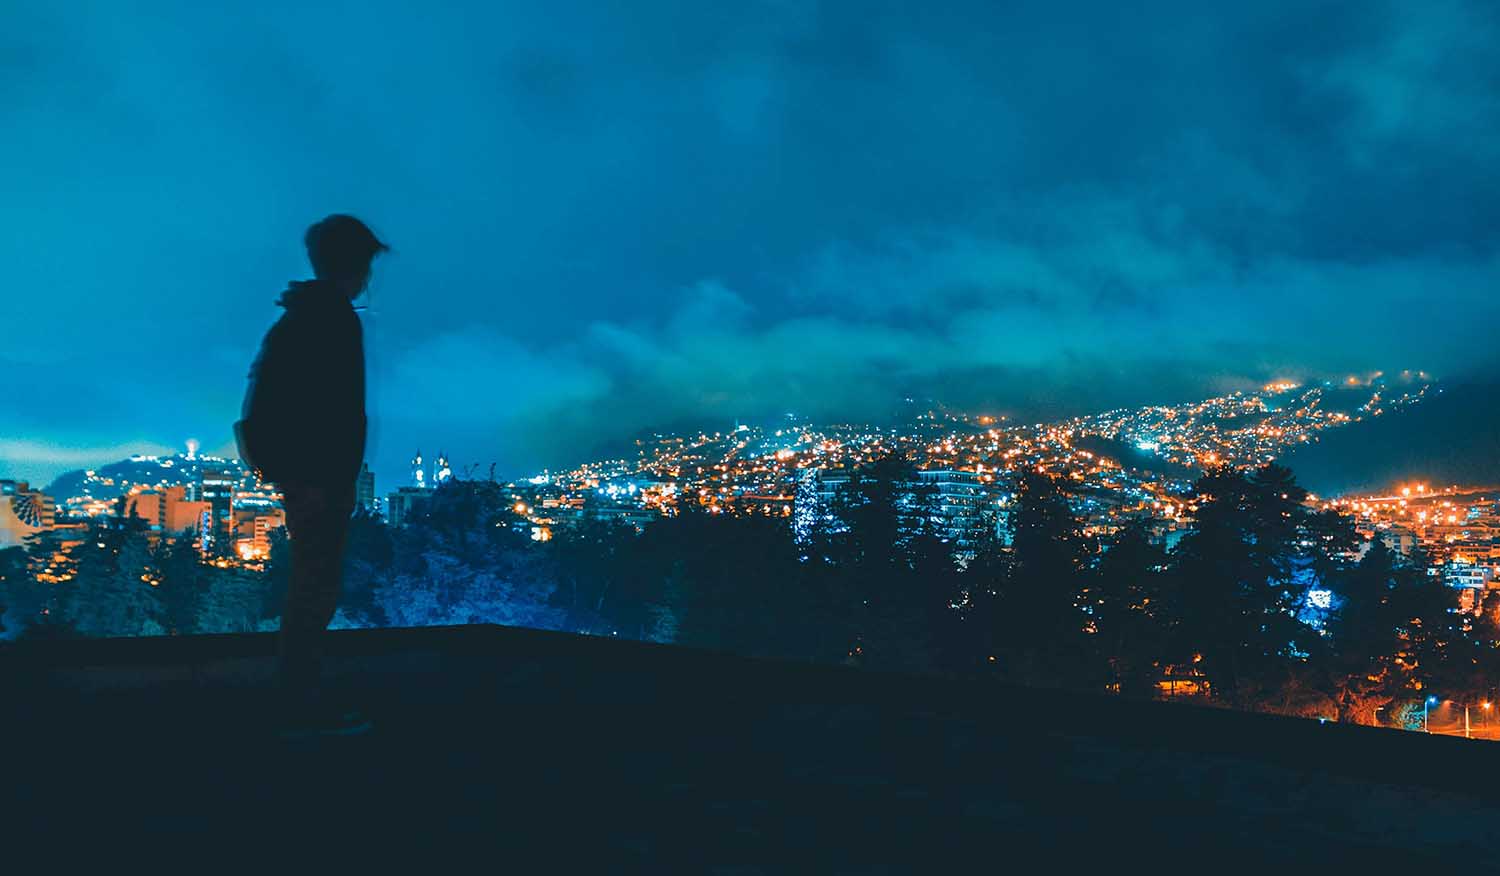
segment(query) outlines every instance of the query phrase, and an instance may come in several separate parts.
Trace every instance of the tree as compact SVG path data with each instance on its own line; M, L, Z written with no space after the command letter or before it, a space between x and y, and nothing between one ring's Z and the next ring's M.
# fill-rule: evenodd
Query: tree
M556 629L564 626L565 613L551 602L555 581L546 557L528 540L499 525L508 506L502 489L494 483L453 479L435 491L424 514L392 537L389 568L377 568L381 555L373 554L371 598L373 612L394 626L493 623Z
M1488 708L1493 709L1500 677L1500 591L1490 590L1485 593L1478 616L1474 618L1468 636L1473 655L1474 669L1464 693L1470 703L1478 702L1483 707L1488 702Z
M1172 595L1181 614L1173 649L1176 661L1199 655L1217 698L1243 707L1260 701L1278 686L1287 684L1316 644L1316 634L1295 617L1306 592L1296 575L1306 494L1286 467L1267 465L1248 475L1226 467L1207 473L1194 484L1194 498L1197 504L1193 529L1178 545Z
M639 577L639 570L624 558L637 533L629 526L614 520L587 518L576 527L559 533L545 547L555 566L557 586L553 596L553 604L565 612L567 630L585 633L606 633L620 628L631 629L640 618L633 618L625 597L623 579L632 575Z
M57 614L49 613L28 624L16 637L16 641L55 641L79 638L81 634L69 620Z
M1396 614L1398 639L1397 658L1403 679L1402 688L1421 697L1431 695L1435 689L1445 685L1463 685L1461 676L1468 668L1456 652L1462 647L1461 619L1458 613L1457 593L1436 576L1427 574L1428 563L1423 552L1416 552L1409 561L1396 566L1392 599Z
M838 515L848 523L847 531L836 536L832 545L834 564L846 577L854 598L853 615L855 639L851 655L859 665L924 671L933 667L933 643L938 610L946 599L945 584L925 581L913 572L910 539L903 530L903 520L914 517L909 486L915 478L908 462L891 454L852 476L847 489L840 495ZM923 535L919 529L916 538L930 572L941 561L937 551L930 547L932 532Z
M1090 659L1084 631L1088 618L1081 609L1082 570L1093 549L1071 507L1059 480L1033 471L1023 474L1018 485L1016 509L1010 517L1012 564L998 604L998 648L1005 673L1022 682L1066 686L1091 686L1102 681L1106 673L1096 660Z
M1353 563L1361 540L1352 519L1336 510L1329 508L1305 515L1302 528L1311 570L1317 582L1326 587L1333 587L1335 582Z
M29 625L41 617L48 598L47 585L37 582L31 572L29 559L25 548L17 546L0 550L0 621L4 621L4 625L0 625L0 632L8 632L10 636L18 635Z
M622 592L651 612L639 620L631 634L645 637L647 628L667 616L675 627L676 642L758 656L817 658L825 628L816 624L814 592L805 586L810 570L802 563L787 520L759 515L737 516L692 510L652 522L640 536L628 545L624 555L628 573L622 577Z
M546 629L560 628L563 614L548 604L550 585L513 564L475 564L463 561L451 554L432 549L424 557L424 569L420 575L394 574L383 579L375 590L375 599L381 611L393 626L404 627L490 623Z
M261 629L264 586L259 574L247 569L207 566L203 568L208 578L197 607L196 630L202 633L229 633L254 632Z
M156 562L161 574L161 582L158 589L161 598L162 624L169 635L187 635L199 632L199 611L209 585L210 572L215 571L201 562L195 537L190 534L170 540L164 539L157 552Z
M1167 638L1170 618L1163 600L1163 580L1167 561L1166 553L1151 542L1142 526L1126 526L1111 539L1093 569L1088 594L1095 633L1092 640L1098 652L1109 665L1113 681L1121 695L1148 698L1154 694Z
M1382 539L1377 536L1359 563L1339 580L1342 602L1330 624L1334 646L1330 666L1339 720L1368 724L1376 723L1377 710L1389 706L1398 682L1399 672L1394 662L1399 648L1398 629L1403 622L1394 595L1396 580L1396 560Z
M357 510L350 520L343 565L343 580L340 604L350 624L357 618L366 618L377 624L383 621L376 606L374 591L381 577L393 565L395 549L394 541L390 528L376 515L364 510ZM273 552L277 545L273 539Z
M84 543L85 554L80 560L66 615L79 634L92 637L158 635L165 631L161 623L161 601L155 590L160 580L143 527L126 520L123 526L100 525L95 533L95 541Z
M1416 551L1408 562L1398 565L1394 598L1399 610L1399 656L1405 679L1404 690L1419 700L1432 697L1462 705L1474 705L1489 696L1489 673L1495 659L1483 642L1486 628L1482 603L1479 617L1460 610L1458 591L1444 583L1429 565L1425 552Z
M955 581L956 591L952 600L953 609L940 625L942 640L950 643L944 655L952 662L947 668L961 672L999 673L1000 669L999 654L1002 649L1002 594L1013 568L1013 555L1002 543L998 531L990 531L974 545L974 554Z

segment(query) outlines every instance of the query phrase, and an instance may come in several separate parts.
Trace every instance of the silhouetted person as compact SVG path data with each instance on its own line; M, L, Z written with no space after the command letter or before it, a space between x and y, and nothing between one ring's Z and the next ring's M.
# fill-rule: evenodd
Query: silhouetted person
M374 257L388 249L362 222L348 215L332 215L308 228L304 240L316 279L291 283L277 303L286 310L266 335L252 369L241 421L235 425L241 456L282 492L290 541L291 571L279 638L279 683L289 731L358 733L370 726L359 715L332 710L320 698L322 642L340 597L344 543L355 503L355 484L362 463L366 440L365 371L361 323L351 302L366 289Z

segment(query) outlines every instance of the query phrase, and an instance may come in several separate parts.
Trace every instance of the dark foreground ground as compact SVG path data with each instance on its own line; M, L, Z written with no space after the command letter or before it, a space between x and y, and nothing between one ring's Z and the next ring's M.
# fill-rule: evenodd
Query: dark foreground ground
M56 864L129 847L161 860L213 862L212 870L269 847L311 842L348 869L418 851L436 868L518 872L1202 872L1391 872L1412 864L1466 874L1500 869L1500 744L1024 689L757 661L671 648L494 627L335 632L330 670L338 695L376 718L377 730L366 737L282 743L265 726L273 638L234 636L45 644L0 656L4 700L0 859L37 851Z

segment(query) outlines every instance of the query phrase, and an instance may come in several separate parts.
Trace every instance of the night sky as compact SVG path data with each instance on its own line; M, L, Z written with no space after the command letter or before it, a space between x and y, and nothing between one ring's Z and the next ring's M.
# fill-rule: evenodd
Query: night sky
M207 450L226 448L255 348L286 282L308 276L300 239L306 225L332 211L362 216L395 248L377 267L367 319L373 461L387 489L416 447L513 476L581 459L649 427L798 413L821 417L882 417L905 395L1022 417L1187 398L1267 380L1409 368L1450 376L1494 366L1500 298L1500 3L1466 3L1040 4L843 2L412 4L0 3L0 475L44 481L60 471L199 439Z

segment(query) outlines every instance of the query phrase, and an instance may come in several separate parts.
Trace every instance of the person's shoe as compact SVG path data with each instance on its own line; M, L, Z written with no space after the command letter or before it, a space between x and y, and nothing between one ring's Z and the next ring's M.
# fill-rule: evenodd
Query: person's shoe
M366 734L373 729L373 724L366 716L354 710L314 709L294 715L281 726L278 735L287 739L305 738L323 736L350 736Z

